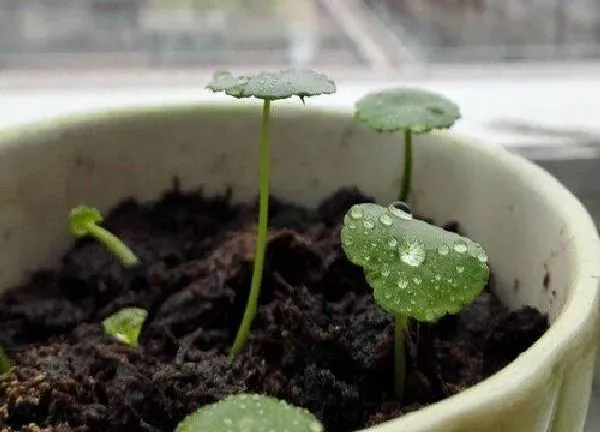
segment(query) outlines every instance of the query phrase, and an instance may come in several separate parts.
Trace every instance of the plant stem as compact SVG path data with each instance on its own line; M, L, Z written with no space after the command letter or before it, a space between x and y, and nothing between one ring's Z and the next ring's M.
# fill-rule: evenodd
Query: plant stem
M395 390L396 396L399 400L403 400L405 388L406 366L405 344L406 336L406 332L408 321L406 316L398 314L395 319L395 357L394 361L395 367Z
M10 369L12 365L10 360L1 347L0 350L0 375L5 374Z
M404 169L402 181L401 192L399 199L403 202L407 202L410 192L411 187L412 171L412 134L411 130L405 130L405 148L404 165Z
M134 267L138 262L138 260L134 253L117 237L102 227L92 223L87 226L89 234L105 247L120 260L125 267Z
M264 100L260 141L260 186L259 209L259 218L257 230L256 248L253 272L249 296L244 315L230 353L230 357L237 355L244 347L248 338L252 321L256 313L262 278L267 243L268 225L269 190L270 180L270 156L269 133L270 100Z

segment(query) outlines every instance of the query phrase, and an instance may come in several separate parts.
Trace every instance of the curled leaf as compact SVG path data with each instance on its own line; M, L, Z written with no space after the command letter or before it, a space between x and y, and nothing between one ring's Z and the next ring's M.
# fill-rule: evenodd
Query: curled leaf
M230 71L218 71L214 73L212 81L206 87L215 92L223 92L236 98L246 98L253 97L266 100L286 99L296 95L302 99L309 96L334 93L336 89L334 82L324 75L310 70L283 70L279 72L264 72L253 74L234 76Z
M71 210L69 219L70 225L70 230L74 236L81 237L89 234L89 229L90 225L95 225L103 221L103 218L99 210L83 205L79 205Z
M449 128L461 116L458 106L441 95L427 91L408 88L410 89L395 89L369 94L361 99L356 104L356 119L371 129L382 132L409 131L417 133L427 132L432 130Z
M305 409L293 406L284 401L267 396L255 394L236 394L228 397L219 402L203 407L186 417L177 427L175 432L270 432L274 431L281 432L323 432L323 427L313 415Z
M103 320L103 326L105 333L130 346L137 346L140 333L148 314L146 310L139 308L124 308Z
M341 234L343 248L350 261L364 268L366 279L373 289L376 301L384 309L395 314L401 314L422 321L435 321L447 313L455 313L477 296L485 285L489 275L486 253L480 245L466 238L413 218L404 204L385 207L370 203L354 205L346 214Z

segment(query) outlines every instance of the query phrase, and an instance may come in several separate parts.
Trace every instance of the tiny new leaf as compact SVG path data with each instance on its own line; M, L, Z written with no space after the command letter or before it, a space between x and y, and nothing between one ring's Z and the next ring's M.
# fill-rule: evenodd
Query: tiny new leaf
M73 235L80 237L88 235L90 225L95 225L100 223L104 220L101 214L97 209L82 205L79 205L71 210L70 215L70 229Z
M131 307L122 309L110 316L103 321L103 326L105 333L126 344L132 346L138 346L138 340L142 327L147 317L148 313L145 309Z
M408 88L410 89L395 89L369 94L361 99L356 104L356 116L357 120L373 130L384 132L409 131L417 133L422 133L437 129L447 129L461 116L457 105L440 95L427 91Z
M218 71L214 73L212 81L206 87L214 92L223 92L236 98L248 98L253 97L264 100L273 100L290 98L295 95L303 99L308 96L334 93L336 89L334 82L324 75L310 70L283 70L279 72L264 72L253 74L234 76L230 71Z
M346 215L341 234L343 248L350 261L363 267L367 281L374 290L375 299L382 308L392 313L414 318L420 321L434 321L448 313L455 313L477 296L485 285L489 275L486 253L480 245L466 238L413 218L404 203L395 203L386 208L372 203L353 205Z
M323 427L315 417L305 409L293 406L284 401L263 395L242 393L230 396L216 403L201 408L186 417L177 427L175 432L283 432L323 432Z

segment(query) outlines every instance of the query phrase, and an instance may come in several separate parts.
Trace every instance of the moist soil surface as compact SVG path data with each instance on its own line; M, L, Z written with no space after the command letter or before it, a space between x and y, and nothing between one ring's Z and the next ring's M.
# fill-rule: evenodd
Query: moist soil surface
M528 307L510 312L488 287L458 315L447 316L434 324L410 324L407 352L407 388L404 403L396 402L393 391L393 318L377 306L360 269L345 260L338 237L344 214L352 204L373 200L353 189L341 190L311 210L273 199L271 205L268 252L258 313L246 349L232 361L227 356L247 300L254 251L256 204L232 204L229 196L206 197L199 193L181 193L176 186L156 202L143 204L125 199L108 214L104 224L131 247L143 263L139 268L125 269L96 242L81 238L67 251L57 269L37 271L26 283L4 294L0 300L0 342L14 362L12 370L0 379L0 430L35 432L172 432L183 417L201 406L238 392L266 393L311 410L324 424L327 432L347 432L373 425L453 395L493 374L529 347L548 327L547 317ZM144 307L150 312L137 347L128 347L102 334L101 320L126 306ZM457 224L449 224L446 229L457 230Z

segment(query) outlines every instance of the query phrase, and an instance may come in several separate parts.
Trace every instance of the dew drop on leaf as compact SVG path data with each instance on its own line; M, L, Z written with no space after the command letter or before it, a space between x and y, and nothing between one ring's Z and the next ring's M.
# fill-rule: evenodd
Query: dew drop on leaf
M462 266L456 266L456 269L457 273L461 274L462 273L464 272L464 267Z
M385 265L382 267L381 274L383 277L388 277L390 273L389 267L386 265Z
M400 257L401 261L408 265L412 267L418 267L424 263L425 259L426 253L425 249L421 243L416 241L412 243L407 249L400 247Z
M398 288L402 289L406 289L408 285L408 281L406 279L402 278L400 278L397 282L397 284Z
M409 206L405 202L398 201L389 205L388 210L391 214L402 219L408 220L412 219L412 213Z
M388 240L388 245L390 248L394 248L396 247L398 242L397 242L396 238L392 237Z
M457 243L453 245L453 250L459 253L465 253L467 250L467 245L463 243Z
M352 219L358 220L362 218L364 214L362 208L355 206L350 210L350 215Z
M390 216L389 215L384 213L384 214L381 215L379 219L381 223L385 226L391 226L393 222Z
M478 260L483 263L486 263L488 259L488 258L485 254L481 253L477 255Z
M439 247L437 251L439 255L444 256L448 255L449 251L449 247L447 245L443 245Z
M374 225L373 221L367 219L363 221L363 226L367 229L373 229L375 227L375 223Z
M442 277L440 274L436 274L435 276L435 280L437 281L441 281Z
M414 276L413 281L416 284L414 285L419 285L423 282L422 281L420 278L416 277L415 278ZM415 294L417 293L412 293Z

